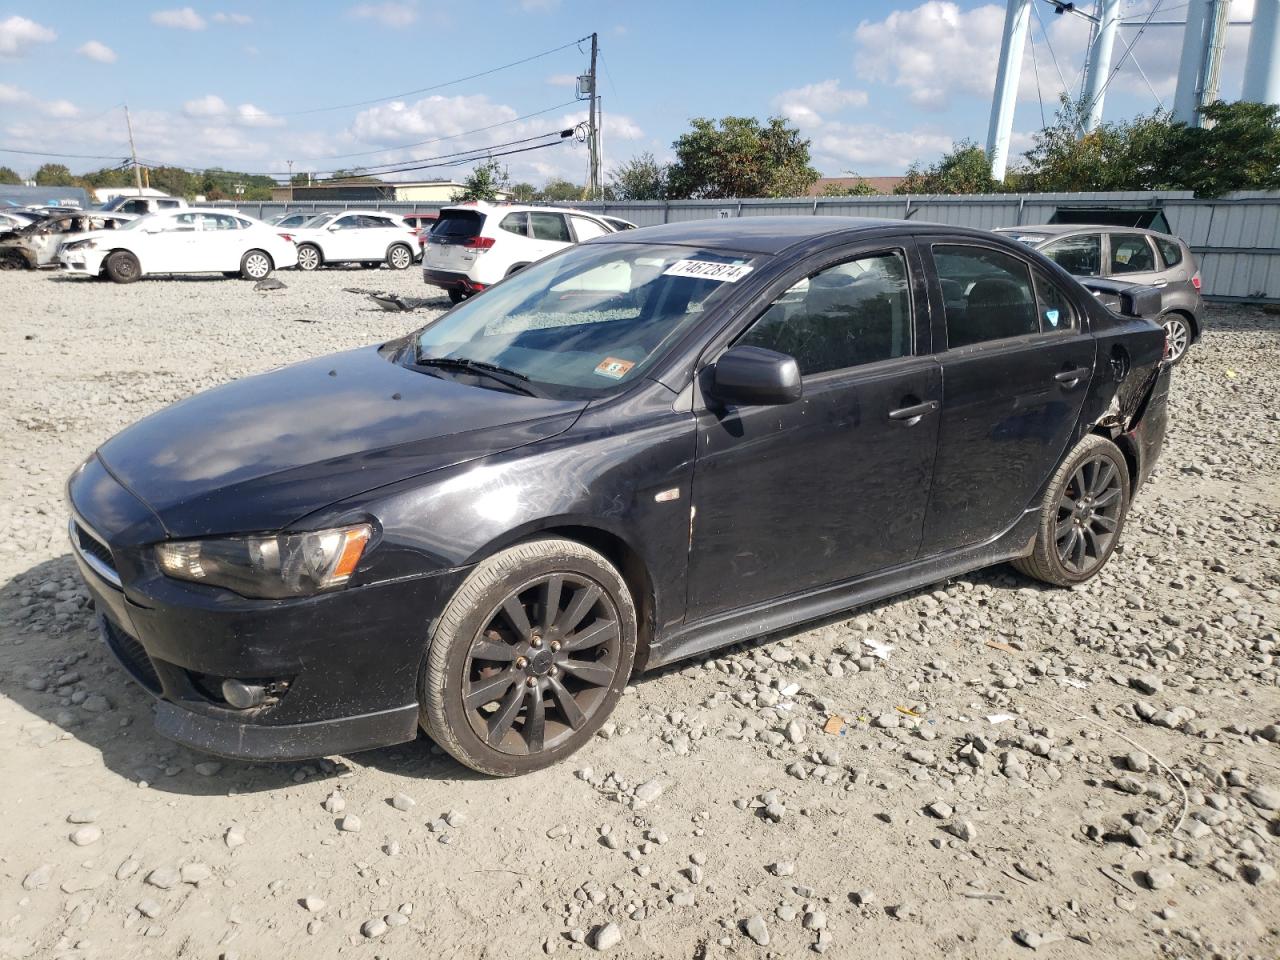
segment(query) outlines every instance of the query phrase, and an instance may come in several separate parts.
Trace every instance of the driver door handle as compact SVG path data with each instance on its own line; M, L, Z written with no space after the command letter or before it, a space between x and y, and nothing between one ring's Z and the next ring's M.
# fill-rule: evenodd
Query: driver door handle
M914 421L937 410L940 405L938 401L934 400L892 410L888 413L889 419L897 421Z
M1055 381L1069 388L1073 387L1089 374L1091 368L1085 367L1080 367L1074 369L1062 371L1055 375Z

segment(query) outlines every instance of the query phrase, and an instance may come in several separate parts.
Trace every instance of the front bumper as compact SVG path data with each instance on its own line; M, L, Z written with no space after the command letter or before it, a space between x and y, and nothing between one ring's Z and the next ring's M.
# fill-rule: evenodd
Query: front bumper
M77 250L77 251L59 253L57 263L58 269L95 276L100 273L103 260L102 252Z
M381 747L413 739L418 728L417 680L431 625L467 572L461 569L285 601L250 600L220 589L188 584L155 574L116 587L78 547L72 552L95 602L103 641L134 680L158 700L155 721L159 733L195 749L227 757L254 760L294 760ZM221 698L222 679L271 684L277 693L261 706L240 711Z

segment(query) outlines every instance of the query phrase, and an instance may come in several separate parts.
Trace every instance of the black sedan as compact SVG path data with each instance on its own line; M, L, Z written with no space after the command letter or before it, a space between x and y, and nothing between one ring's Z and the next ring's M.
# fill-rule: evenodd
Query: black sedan
M577 750L605 721L634 670L670 662L1002 561L1048 584L1070 586L1094 576L1116 548L1131 499L1148 474L1163 442L1169 377L1163 330L1144 318L1143 289L1122 294L1123 315L1109 311L1057 266L1026 246L990 233L919 223L805 216L675 224L604 236L531 266L409 336L231 383L157 412L108 441L70 477L71 535L80 569L96 599L104 638L132 675L156 696L159 731L187 745L235 758L286 759L354 751L413 739L420 727L465 765L500 776L541 768Z

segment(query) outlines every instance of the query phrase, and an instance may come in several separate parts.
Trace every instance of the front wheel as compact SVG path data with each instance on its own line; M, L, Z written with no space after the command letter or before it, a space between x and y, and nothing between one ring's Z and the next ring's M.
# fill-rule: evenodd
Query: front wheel
M299 270L306 271L314 271L321 265L322 259L319 249L315 246L311 244L303 244L297 248L297 266Z
M1130 494L1130 479L1127 463L1121 450L1107 438L1092 434L1083 438L1054 474L1042 505L1038 532L1031 555L1012 561L1015 568L1030 577L1059 586L1070 586L1086 581L1100 571L1117 545L1128 510Z
M1178 363L1185 355L1191 343L1193 333L1191 327L1190 321L1182 314L1171 313L1161 317L1160 322L1166 333L1169 355L1169 360L1173 363Z
M111 280L117 283L130 283L139 279L141 275L140 263L135 255L127 251L119 250L110 254L106 260L106 273Z
M637 621L634 603L625 581L605 557L579 542L556 538L536 540L511 547L480 563L458 590L438 622L419 683L420 723L435 742L466 766L490 775L509 776L541 769L576 751L595 734L610 714L629 679L636 651Z
M273 264L268 254L260 250L251 250L242 257L240 275L245 279L258 281L267 277L273 269Z

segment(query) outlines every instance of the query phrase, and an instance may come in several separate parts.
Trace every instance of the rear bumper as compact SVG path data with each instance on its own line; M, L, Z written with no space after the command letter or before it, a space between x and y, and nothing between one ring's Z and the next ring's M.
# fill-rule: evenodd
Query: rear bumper
M423 279L426 284L435 286L448 290L459 290L470 293L480 291L486 288L486 284L476 282L464 273L446 271L423 267Z

